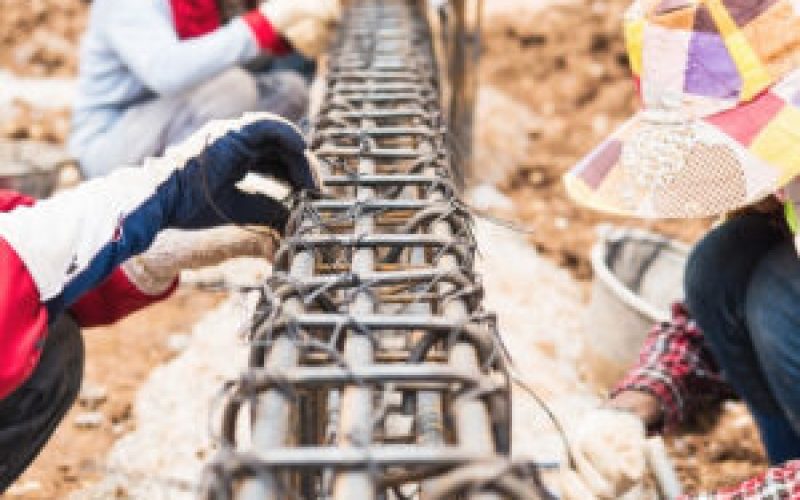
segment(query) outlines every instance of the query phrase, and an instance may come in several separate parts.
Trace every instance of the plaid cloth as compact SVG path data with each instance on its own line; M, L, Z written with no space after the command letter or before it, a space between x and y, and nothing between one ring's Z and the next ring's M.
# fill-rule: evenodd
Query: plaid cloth
M724 489L714 493L697 495L692 497L686 496L680 497L679 500L738 500L792 500L800 498L800 459L786 463L781 466L770 468L765 472L734 487Z
M694 409L707 405L709 401L717 401L732 394L730 388L722 379L718 368L704 342L702 333L690 317L684 305L676 302L672 308L672 320L654 326L648 335L639 357L638 363L616 387L612 392L612 397L625 390L635 390L650 393L660 402L664 416L662 427L669 431L679 425Z
M672 308L672 320L656 325L648 335L636 365L612 392L612 396L626 390L637 390L652 394L660 402L664 417L661 428L668 430L673 429L695 411L714 401L733 395L732 391L723 380L710 352L704 344L702 333L681 303L675 303ZM787 500L800 499L800 460L795 460L769 470L734 487L695 496L683 496L680 500Z

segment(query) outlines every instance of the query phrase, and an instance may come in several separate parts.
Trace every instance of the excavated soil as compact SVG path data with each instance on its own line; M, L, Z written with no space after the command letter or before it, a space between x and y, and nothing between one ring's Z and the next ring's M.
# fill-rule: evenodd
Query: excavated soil
M74 75L77 71L78 58L77 45L86 25L88 1L76 0L0 0L0 65L20 75L41 77Z
M28 470L6 494L4 498L34 500L61 499L95 481L103 475L102 465L108 451L117 438L139 426L134 416L133 401L140 386L154 368L166 362L178 354L174 340L188 334L195 323L223 300L223 294L182 287L168 300L136 314L113 326L86 330L84 336L86 347L86 360L84 386L105 394L104 398L83 400L72 409L42 453ZM103 418L94 425L80 426L81 420L93 412Z
M77 74L79 39L86 26L88 2L83 0L0 0L0 68L10 71L20 76L31 77L71 77ZM69 111L65 109L36 109L24 101L15 101L8 107L0 107L0 138L27 139L56 143L64 143L68 130Z

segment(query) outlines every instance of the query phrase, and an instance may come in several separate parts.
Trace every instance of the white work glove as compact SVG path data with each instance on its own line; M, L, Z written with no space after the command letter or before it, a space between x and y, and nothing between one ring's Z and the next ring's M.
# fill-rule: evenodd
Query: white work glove
M630 413L612 409L596 409L587 413L580 422L568 435L577 471L566 471L562 476L563 498L567 500L616 499L641 482L646 472L646 438L644 424L640 418Z
M266 227L241 227L228 225L209 229L188 231L182 230L163 230L157 237L155 241L146 252L126 261L122 266L123 271L138 289L150 295L160 295L170 288L182 270L195 269L216 265L232 258L241 257L259 257L271 260L277 248L280 236L276 231Z
M316 58L323 52L329 43L341 16L341 6L339 0L271 0L262 3L259 7L262 13L279 33L289 42L296 51L309 58Z

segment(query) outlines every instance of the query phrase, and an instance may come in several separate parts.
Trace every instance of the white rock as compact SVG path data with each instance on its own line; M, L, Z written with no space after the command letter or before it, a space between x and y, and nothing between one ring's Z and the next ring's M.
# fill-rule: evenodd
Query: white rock
M514 206L513 201L491 184L481 184L470 189L467 193L467 199L472 206L480 210L490 210L495 209L507 211L513 210Z
M30 481L25 481L11 486L6 490L4 494L9 497L21 496L25 496L29 495L34 494L42 490L42 484L38 481L32 480Z
M85 412L77 415L74 420L74 426L81 429L94 429L100 427L105 420L105 416L100 412Z
M84 383L80 389L79 398L79 403L84 407L90 410L95 410L101 406L107 401L108 395L107 389L103 386L90 383Z
M476 167L472 173L472 178L475 182L503 186L507 184L527 157L529 141L527 134L532 129L538 129L541 125L541 118L536 115L523 103L489 85L484 85L479 89L475 113L475 146L473 163Z
M169 335L166 341L167 348L174 353L178 353L182 352L190 345L191 339L188 335L184 334L173 334Z
M61 108L70 107L75 99L77 84L77 80L73 78L33 78L19 77L4 70L0 70L0 106L9 104L16 100L21 100L29 102L38 108Z
M167 478L195 484L209 455L197 451L211 449L208 418L224 380L233 379L246 364L248 349L237 337L238 330L245 319L252 316L253 309L245 307L243 298L235 295L206 316L193 328L188 346L180 355L153 371L138 393L135 404L136 429L120 438L115 444L106 461L109 469L121 472L108 475L97 484L75 493L71 498L85 500L114 498L114 492L121 487L131 499L164 500L196 499L196 493L171 486Z

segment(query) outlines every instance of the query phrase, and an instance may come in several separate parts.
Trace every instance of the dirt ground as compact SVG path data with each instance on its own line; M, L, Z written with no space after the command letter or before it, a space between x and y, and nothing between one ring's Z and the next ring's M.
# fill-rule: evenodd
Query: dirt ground
M79 39L85 28L88 2L81 0L0 0L0 68L21 76L34 77L75 76L77 72ZM14 139L30 139L63 144L68 133L69 111L65 109L36 109L28 103L19 101L11 104L8 109L0 108L0 137Z
M0 19L0 66L23 76L65 76L74 75L77 71L78 57L77 44L86 24L88 1L78 0L29 0L22 2L18 0L0 0L0 12L4 13Z
M108 395L96 410L103 416L102 421L97 427L81 428L76 423L91 410L85 400L73 408L35 463L6 494L7 498L34 500L59 499L97 479L101 472L98 468L115 439L137 426L131 411L133 401L139 387L153 368L167 361L177 353L170 345L170 336L186 334L199 319L222 301L223 294L182 287L168 300L136 314L113 326L86 330L84 336L86 347L86 363L84 387L100 388Z
M567 199L560 181L561 174L636 108L636 98L629 77L619 23L625 0L562 3L532 15L491 17L485 27L485 43L480 80L513 98L536 118L526 125L523 156L514 167L514 172L499 186L516 203L515 217L535 230L529 239L535 247L584 281L591 277L588 256L597 224L610 219L579 208ZM86 408L75 408L50 445L17 486L19 494L10 498L60 498L98 476L91 471L93 462L103 456L116 436L136 425L130 418L130 407L135 391L152 368L173 355L165 342L172 333L185 331L202 314L220 301L219 295L182 290L172 299L111 328L87 332L87 382L103 386L109 397L99 408L105 419L97 429L78 429L73 422ZM82 0L0 0L0 67L26 76L74 76L77 69L77 40L85 25L87 3ZM694 424L685 435L668 440L682 480L690 492L735 483L761 470L765 462L752 422L740 406L727 405L720 418ZM42 110L21 102L0 113L0 136L17 139L32 138L62 144L67 134L68 110ZM708 227L708 221L644 223L616 218L612 223L648 227L691 243Z
M707 228L708 221L673 221L650 223L600 215L578 207L568 200L560 176L636 110L637 100L628 69L620 22L626 0L610 2L573 2L544 9L537 15L524 18L499 16L488 19L485 26L485 48L481 62L481 81L489 84L527 106L537 118L527 127L527 155L503 186L516 202L518 216L534 230L532 241L539 251L551 256L560 264L569 267L580 280L590 277L588 254L594 238L594 226L601 222L649 228L691 242Z

